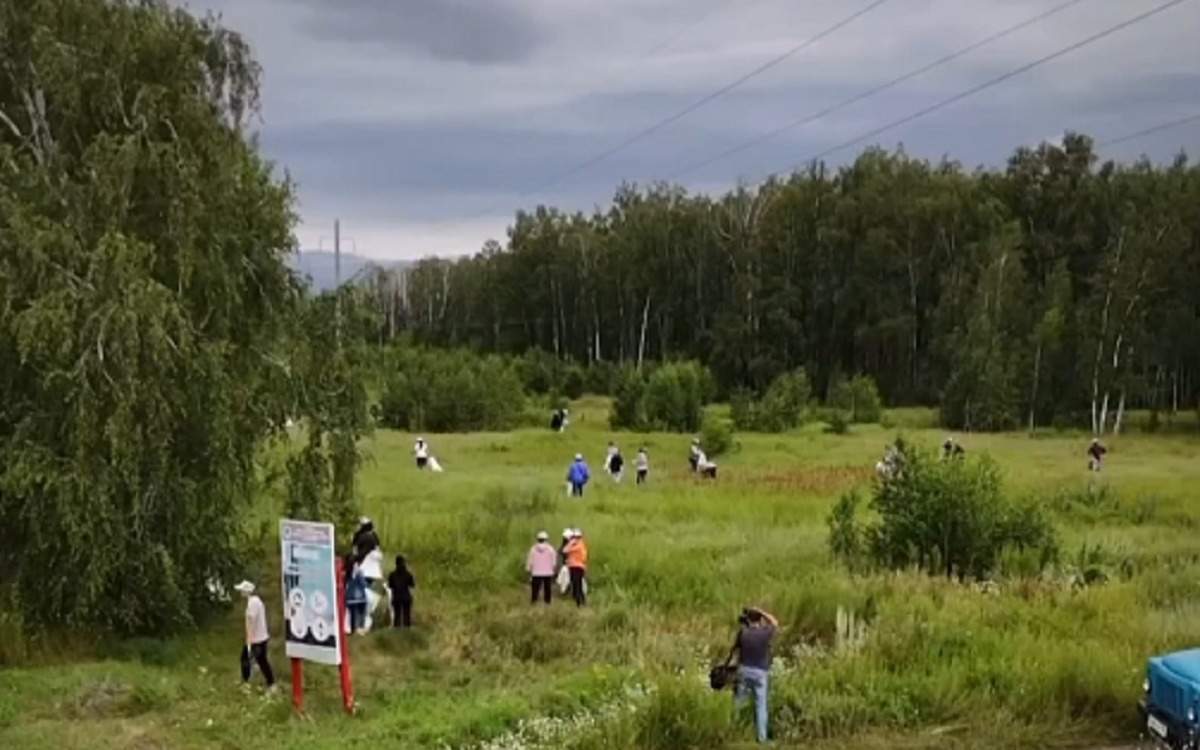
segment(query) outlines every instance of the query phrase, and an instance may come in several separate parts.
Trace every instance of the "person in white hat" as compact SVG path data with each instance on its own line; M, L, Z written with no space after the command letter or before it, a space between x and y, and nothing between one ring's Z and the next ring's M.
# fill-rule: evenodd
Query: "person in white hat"
M548 542L548 534L544 530L537 533L535 544L530 549L527 556L526 566L531 582L531 604L537 604L540 591L545 604L550 605L552 598L552 583L554 578L557 561L557 552Z
M242 659L242 674L243 682L248 682L250 677L250 663L251 657L257 663L262 673L268 689L272 689L275 683L273 671L268 659L268 647L269 635L265 607L260 597L255 593L256 585L244 579L234 587L246 599L245 624L245 644Z
M413 450L415 456L417 469L422 469L426 468L430 457L428 444L425 442L424 438L419 436L416 440Z

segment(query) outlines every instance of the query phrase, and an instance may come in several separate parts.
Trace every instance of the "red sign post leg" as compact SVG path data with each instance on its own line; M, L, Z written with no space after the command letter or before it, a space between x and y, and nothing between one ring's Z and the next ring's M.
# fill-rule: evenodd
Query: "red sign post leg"
M298 713L302 713L304 700L303 671L303 661L298 658L291 658L291 665L292 689L292 699L294 710Z
M337 595L340 662L340 679L344 708L348 714L354 714L354 701L348 645L348 638L346 630L345 574L343 561L339 559L336 564L337 586Z

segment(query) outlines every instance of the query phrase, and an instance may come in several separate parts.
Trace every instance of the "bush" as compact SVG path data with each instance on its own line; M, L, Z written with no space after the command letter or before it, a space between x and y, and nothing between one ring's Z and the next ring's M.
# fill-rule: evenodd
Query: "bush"
M782 374L772 381L762 399L756 400L751 392L743 390L734 393L731 399L731 413L737 429L777 433L799 426L808 417L808 406L811 395L811 386L804 368Z
M655 430L682 432L695 432L701 428L704 405L711 399L714 388L712 377L706 368L694 362L664 364L657 368L647 377L631 369L626 369L619 377L609 423L614 429Z
M948 576L985 578L995 572L1003 555L1009 551L1035 550L1042 568L1056 560L1058 547L1055 531L1039 507L1031 503L1018 504L1008 501L1001 492L999 471L988 458L977 461L938 461L898 440L897 445L903 457L903 469L895 478L877 484L869 506L877 518L869 525L859 526L856 517L858 501L854 496L844 496L828 518L830 551L852 566L868 563L891 569L917 567L931 573L943 573Z
M709 416L704 419L701 435L701 440L706 456L713 458L728 452L734 445L734 439L732 425L729 420Z
M876 384L870 376L860 375L848 381L838 378L831 385L827 405L846 412L850 423L878 423L882 415L882 403Z
M850 421L848 413L840 409L833 409L829 412L828 421L828 425L826 431L832 434L841 435L848 434L850 430Z
M377 411L380 422L394 429L435 432L509 429L519 423L524 410L525 396L517 369L510 362L495 356L480 356L464 350L453 351L397 347L389 351L383 391Z

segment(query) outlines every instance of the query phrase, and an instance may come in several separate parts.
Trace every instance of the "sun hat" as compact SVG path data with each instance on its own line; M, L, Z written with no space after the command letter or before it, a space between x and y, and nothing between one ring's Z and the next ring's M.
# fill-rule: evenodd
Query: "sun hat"
M239 592L249 594L254 592L256 587L253 583L247 580L244 580L232 587Z
M583 456L580 452L575 455L575 460L580 461L578 460L583 460Z
M574 530L569 527L563 529L562 536L565 538L569 538Z
M548 539L548 535L546 531L539 531L536 537L538 541L545 541Z
M359 521L360 525L367 525L371 523L371 519L366 516L360 516Z
M583 537L583 532L581 528L574 528L572 534L573 538Z

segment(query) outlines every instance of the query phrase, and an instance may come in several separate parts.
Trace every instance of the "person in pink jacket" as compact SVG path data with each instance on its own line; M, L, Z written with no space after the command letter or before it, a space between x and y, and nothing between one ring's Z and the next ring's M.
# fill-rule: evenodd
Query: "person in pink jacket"
M553 546L548 543L548 534L544 531L537 533L537 541L528 552L526 566L531 578L531 604L537 604L540 589L543 593L544 602L550 605L552 596L551 590L557 564L557 552Z

